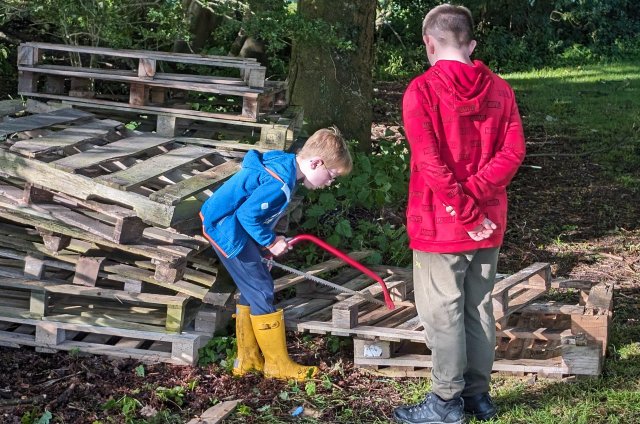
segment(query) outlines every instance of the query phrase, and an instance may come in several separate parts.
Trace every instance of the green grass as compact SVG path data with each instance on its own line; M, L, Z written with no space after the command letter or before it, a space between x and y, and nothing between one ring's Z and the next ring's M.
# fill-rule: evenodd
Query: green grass
M639 171L640 164L640 65L628 63L581 66L566 68L536 70L531 72L502 75L513 87L519 102L527 135L550 142L562 144L557 148L563 153L590 154L620 183L628 187L640 187Z

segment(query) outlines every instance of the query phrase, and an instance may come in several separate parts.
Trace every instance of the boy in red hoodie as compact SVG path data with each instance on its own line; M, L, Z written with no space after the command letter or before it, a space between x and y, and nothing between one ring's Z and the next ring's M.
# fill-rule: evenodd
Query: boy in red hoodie
M477 43L473 39L473 19L466 7L445 4L432 9L423 21L423 38L431 68L408 84L403 100L403 121L411 152L411 164L407 216L407 229L411 248L414 252L414 286L416 306L425 330L427 344L432 352L432 390L420 404L398 407L393 414L397 421L407 423L463 423L466 412L481 420L489 419L497 413L489 394L490 380L495 348L495 323L492 311L492 293L499 252L506 226L507 206L506 188L525 156L525 143L520 117L512 88L479 61L469 59Z

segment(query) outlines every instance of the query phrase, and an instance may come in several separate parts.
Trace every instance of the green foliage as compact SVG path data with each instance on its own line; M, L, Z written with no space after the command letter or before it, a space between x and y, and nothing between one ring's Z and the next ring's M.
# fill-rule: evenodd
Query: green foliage
M237 352L236 337L221 336L219 337L212 337L204 347L199 350L199 358L198 365L203 366L210 364L217 364L230 371L233 365L233 360L236 356Z
M614 59L640 58L640 44L636 35L640 30L640 2L632 0L536 0L517 2L506 0L470 0L463 3L472 11L476 25L475 34L478 44L473 56L482 60L495 70L505 72L530 69L536 67L599 63ZM376 42L376 77L389 80L410 77L420 72L420 66L427 67L427 61L424 54L416 55L417 51L423 51L421 32L422 19L428 10L446 1L431 0L378 0L378 8Z
M145 377L145 370L144 365L141 364L135 368L135 372L136 376L141 377Z
M171 388L161 386L156 388L155 393L158 399L165 403L169 402L173 403L178 406L182 406L184 402L184 398L186 391L185 387L179 386L175 386Z
M208 54L225 54L238 34L253 38L264 42L269 63L268 72L282 79L286 76L290 50L293 40L306 45L311 44L346 51L354 49L356 45L349 39L349 29L318 19L307 19L298 14L296 3L284 0L269 0L258 2L230 2L208 1L202 2L215 14L225 18L220 26L216 28L212 37L215 43L208 48Z
M343 348L352 346L352 339L343 337L334 336L329 334L329 335L325 336L326 346L329 352L333 354L337 353Z
M20 422L22 424L49 424L53 418L53 416L51 412L46 409L44 413L40 413L36 408L32 410L27 412L21 417Z
M168 50L176 39L188 37L187 24L181 1L166 0L143 3L131 0L88 0L84 1L68 0L43 0L36 3L22 0L8 0L0 4L0 16L6 20L21 18L33 22L43 37L52 38L67 44L101 46L116 48L138 48Z
M238 414L242 416L248 416L252 414L252 412L251 407L241 403L237 405L236 409Z
M326 190L310 191L306 197L305 216L300 228L316 235L333 245L344 250L354 250L371 249L377 253L368 260L373 263L384 262L388 264L401 265L408 263L409 253L403 220L408 182L408 171L409 151L403 143L382 140L377 145L377 150L368 155L353 149L354 168L348 177L341 179L336 186ZM311 246L304 250L308 264L317 261L317 250Z
M102 405L102 409L106 411L115 411L122 415L124 419L126 424L134 424L136 412L142 405L138 400L129 396L125 395L120 398L116 400L112 398Z
M313 381L309 381L305 383L305 391L308 396L314 396L316 393L316 383Z

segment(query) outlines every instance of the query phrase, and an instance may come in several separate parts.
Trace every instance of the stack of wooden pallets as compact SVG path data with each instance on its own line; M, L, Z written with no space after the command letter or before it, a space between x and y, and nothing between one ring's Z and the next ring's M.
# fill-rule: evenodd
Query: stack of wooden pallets
M165 136L173 136L193 124L198 128L197 122L204 122L217 131L227 133L232 127L235 133L246 134L259 133L259 143L267 148L282 149L290 146L302 124L302 108L288 107L288 94L286 81L267 81L265 68L254 59L206 55L63 45L44 43L23 43L18 49L19 94L23 96L55 100L90 110L107 110L110 114L121 112L137 115L153 115L157 117L155 133Z
M235 143L191 138L187 140L128 131L119 121L97 119L90 113L74 109L61 109L51 112L6 119L0 125L0 198L0 343L11 346L32 345L41 350L78 350L186 364L196 361L198 350L220 325L220 315L232 296L233 288L224 280L206 240L198 235L200 226L197 213L201 204L217 186L239 169L241 158L250 146Z

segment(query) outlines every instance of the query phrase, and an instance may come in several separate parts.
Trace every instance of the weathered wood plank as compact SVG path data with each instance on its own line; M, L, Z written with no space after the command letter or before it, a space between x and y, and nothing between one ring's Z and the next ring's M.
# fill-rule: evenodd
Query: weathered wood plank
M72 122L93 117L93 114L76 109L62 109L56 111L47 113L27 116L0 123L0 137L5 136L19 132L49 127L53 125Z
M549 290L551 282L551 272L549 263L535 263L530 266L525 268L495 284L492 294L493 300L494 318L498 320L502 319L523 307L540 296L545 292Z
M10 150L32 158L54 151L65 149L69 149L75 146L93 141L96 142L108 137L114 137L116 129L122 125L122 123L114 120L106 119L104 120L93 120L86 124L70 127L54 133L49 136L19 141L15 143L11 146Z
M83 107L101 109L158 114L168 114L178 118L183 118L193 120L195 119L215 122L240 125L240 121L244 121L248 124L255 124L255 119L248 117L226 113L216 113L165 107L148 105L134 105L113 101L97 99L91 99L54 94L36 93L30 91L18 92L22 95L60 100L65 102ZM261 126L268 127L267 124L254 126Z
M56 283L37 280L14 278L4 278L0 280L0 286L12 289L26 289L34 291L46 291L52 293L56 293L107 299L139 303L147 303L169 305L182 306L188 301L188 297L183 297L166 295L143 293L133 293L115 290L61 283Z
M52 50L68 52L77 52L116 57L142 58L153 59L161 61L168 61L198 64L213 66L247 68L263 68L255 58L244 58L228 56L202 55L196 54L165 52L128 49L116 49L100 47L76 46L58 44L34 42L28 42L21 45L38 48L44 50Z
M231 400L222 402L210 408L205 411L199 416L191 420L186 424L217 424L221 422L232 413L237 406L240 400Z
M156 156L134 165L127 169L98 177L93 180L122 190L129 191L142 185L148 181L170 171L198 160L209 155L216 153L215 149L210 149L197 146L188 146L172 150L167 153Z
M51 163L54 167L70 172L76 172L81 169L94 166L121 158L141 155L149 151L168 144L174 141L170 138L150 136L137 136L135 137L130 137L102 146L97 146L86 151L57 160Z
M235 160L231 160L194 176L159 190L149 196L150 199L168 205L175 205L187 198L203 191L214 187L221 183L234 174L241 168L240 162Z
M137 76L134 71L127 75L118 70L115 72L107 69L87 68L79 68L51 65L35 65L33 66L19 66L20 71L36 74L57 75L80 78L93 78L108 81L117 81L131 83L132 91L134 86L147 87L163 87L181 90L204 92L226 95L237 96L249 96L255 100L258 94L264 91L259 85L236 85L192 82L187 79L179 80L163 79L162 77L150 79ZM264 76L261 81L264 87ZM260 80L255 80L258 84ZM138 104L133 101L132 104Z

